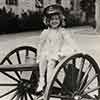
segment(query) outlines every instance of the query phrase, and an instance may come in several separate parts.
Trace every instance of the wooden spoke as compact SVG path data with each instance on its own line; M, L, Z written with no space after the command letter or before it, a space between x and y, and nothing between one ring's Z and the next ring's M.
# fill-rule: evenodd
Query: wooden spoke
M14 99L17 95L17 91L16 93L14 93L13 97L9 100L14 100Z
M56 81L61 88L63 88L62 84L57 78Z
M97 76L97 74L95 74L86 84L82 90L79 92L82 93L88 86L88 85L92 83L93 81Z
M21 59L20 58L19 51L16 51L17 59L19 64L21 64Z
M17 86L17 84L11 84L7 83L3 83L1 84L0 85L1 86Z
M75 60L73 60L74 62L73 61L74 64L70 65L72 66L71 69L71 73L70 71L71 75L71 83L73 87L75 84L74 80L75 81L74 79L75 77ZM73 89L72 90L73 92Z
M29 55L29 51L27 47L26 51L26 55L24 56L28 56Z
M61 92L67 91L69 94L73 94L72 93L69 89L65 88L61 82L57 79L55 80L57 83L61 88Z
M72 66L71 64L72 68L72 83L73 87L75 84L74 80L75 81L74 79L75 77L75 73L76 63L76 58L73 58L72 61Z
M7 62L12 65L13 64L10 58L6 58Z
M63 84L57 79L56 80L57 84L60 86L61 90L60 93L61 91L61 93L65 91Z
M17 95L17 96L16 100L20 100L20 95Z
M81 89L89 73L92 67L91 63L88 67L88 68L85 73L85 74L82 79L79 90Z
M27 95L25 92L25 100L28 100Z
M100 89L100 86L97 87L92 89L91 89L83 93L82 96L83 96L90 93L95 91L99 89Z
M5 72L0 72L2 73L11 79L13 79L15 81L19 82L19 80L18 80L14 77Z
M25 97L21 96L21 100L23 100L23 98Z
M77 89L79 87L82 74L83 66L84 68L85 58L82 58L80 67L79 72L77 78Z
M34 100L31 94L29 92L28 94L31 100Z
M76 58L73 58L72 61L73 67L76 67Z
M81 95L82 99L85 100L83 99L89 100L87 99L92 100L97 100L91 96L87 94L83 95Z
M16 70L15 73L16 75L20 80L21 78L18 72ZM8 64L13 64L10 59L8 59L6 60L10 63Z
M18 89L16 88L15 88L11 90L2 95L0 95L0 98L4 97L16 91Z
M63 68L65 74L65 76L68 71L65 65Z
M50 95L50 97L55 98L65 99L74 100L72 97L67 96L55 95Z
M7 58L7 60L9 64L13 64L9 58Z
M16 70L15 73L16 75L20 80L21 78L18 72ZM9 64L13 64L9 58L7 60Z
M18 71L14 71L17 76L19 79L20 80L21 80L21 76L19 75Z

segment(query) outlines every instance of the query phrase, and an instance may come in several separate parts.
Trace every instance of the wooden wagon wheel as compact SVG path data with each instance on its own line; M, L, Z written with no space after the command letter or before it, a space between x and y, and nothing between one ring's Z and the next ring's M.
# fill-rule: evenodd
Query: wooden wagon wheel
M66 57L57 65L50 81L47 86L47 88L45 94L45 100L100 100L100 75L100 71L98 66L94 59L91 56L87 55L80 54L76 54L68 58L69 57Z
M37 67L35 67L33 71L9 71L11 72L7 71L1 71L0 74L1 75L0 82L0 100L33 100L33 94L34 94L38 84L36 83L38 83L39 73L39 68ZM0 64L8 64L6 65L10 64L14 65L15 64L23 64L30 63L28 64L32 63L33 64L35 59L33 58L36 58L37 54L37 50L34 48L30 46L21 46L23 47L19 47L10 52L1 62Z

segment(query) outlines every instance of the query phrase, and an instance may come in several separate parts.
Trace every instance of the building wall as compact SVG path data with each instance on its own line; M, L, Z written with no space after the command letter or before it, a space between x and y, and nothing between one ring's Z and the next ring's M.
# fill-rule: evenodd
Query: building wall
M56 0L44 0L44 7L48 7L47 6L52 4L56 4Z
M71 1L72 0L61 0L61 5L65 8L69 8L70 10L71 7L71 3L70 5Z
M96 30L100 35L100 0L96 0L95 4L96 8L95 14L96 12L95 16L96 22Z
M0 0L0 7L1 9L4 5L5 7L5 0Z
M23 11L21 10L27 11L29 9L33 11L36 11L35 2L35 0L19 0L18 4L19 2L18 7L18 13L21 13Z
M11 7L16 14L19 14L23 11L21 10L27 11L27 9L29 9L33 11L36 11L35 2L35 0L18 0L18 5L17 6L13 5L7 5L5 4L5 0L0 0L0 8L4 8L2 7L5 6L8 12Z
M5 0L0 0L0 7L3 8L1 7L6 6L9 11L9 8L13 8L13 11L17 14L19 14L23 11L21 10L27 11L25 10L29 9L33 11L36 11L37 9L35 5L35 0L18 0L18 6L13 6L5 5ZM61 0L61 5L65 8L69 8L70 10L71 5L70 4L71 0ZM43 6L44 8L48 6L48 5L55 4L57 0L43 0ZM74 0L76 1L78 0Z
M69 8L70 10L71 5L70 4L71 0L61 0L61 5L65 8ZM58 0L44 0L44 7L45 7L52 4L56 4L56 1Z

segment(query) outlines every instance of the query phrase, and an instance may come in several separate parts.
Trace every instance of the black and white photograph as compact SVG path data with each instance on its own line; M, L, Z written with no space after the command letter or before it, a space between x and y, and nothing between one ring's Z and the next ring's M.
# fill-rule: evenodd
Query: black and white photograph
M100 0L0 0L0 100L100 100L100 41Z

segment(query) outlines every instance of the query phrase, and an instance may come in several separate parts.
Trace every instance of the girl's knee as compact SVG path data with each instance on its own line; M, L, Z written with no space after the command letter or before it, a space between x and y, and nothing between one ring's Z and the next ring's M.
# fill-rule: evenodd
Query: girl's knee
M56 63L56 61L52 60L51 59L48 63L48 67L53 68L55 67Z

